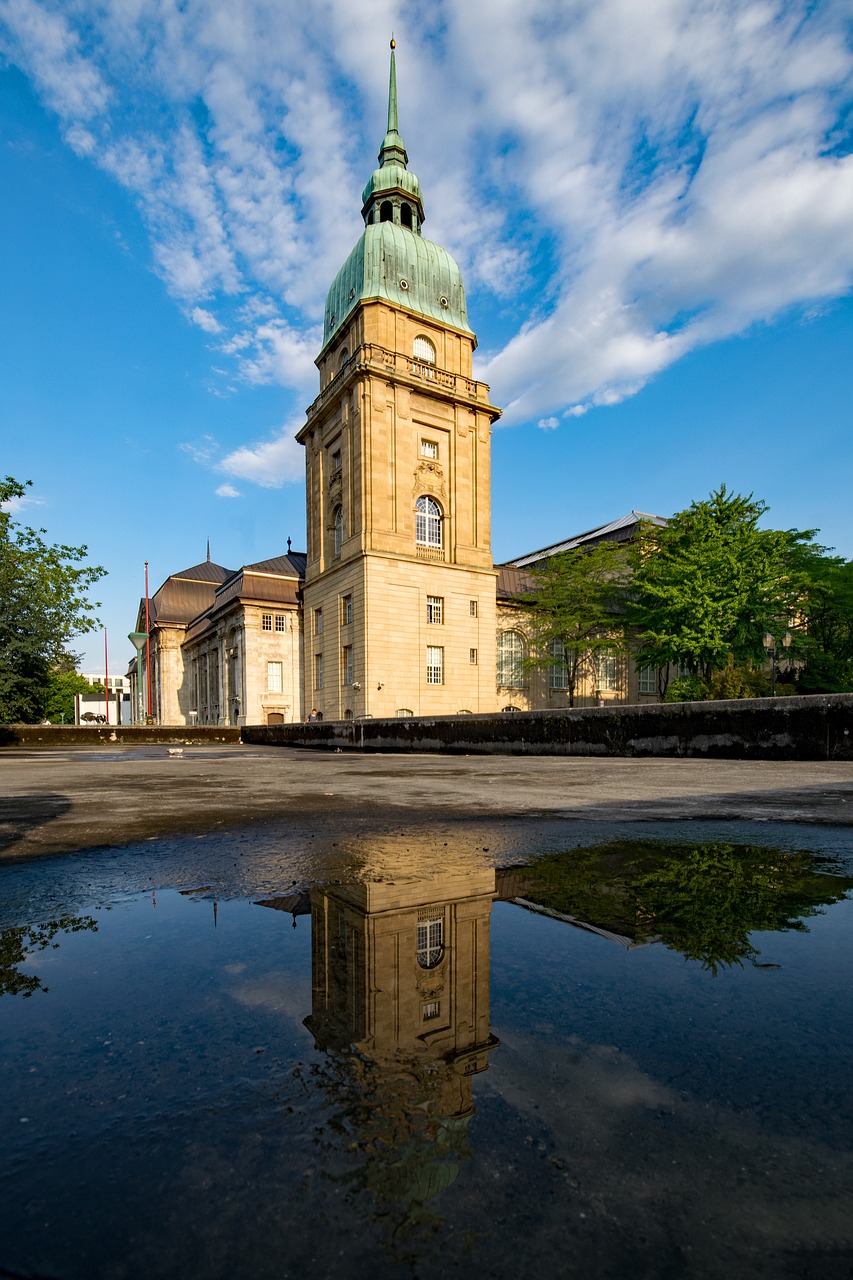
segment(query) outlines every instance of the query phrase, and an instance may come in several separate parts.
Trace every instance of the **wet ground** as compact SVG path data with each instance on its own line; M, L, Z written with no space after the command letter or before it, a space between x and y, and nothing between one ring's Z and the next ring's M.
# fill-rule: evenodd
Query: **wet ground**
M853 824L853 766L849 763L405 755L363 755L243 746L236 747L75 749L62 751L3 750L0 754L0 857L21 857L130 842L177 832L205 833L252 823L280 823L280 830L309 835L327 827L344 834L372 827L467 821L494 825L494 818L532 830L538 823L571 819L591 822L715 819Z
M76 1280L193 1277L536 1275L841 1278L853 1276L853 839L845 808L853 795L850 766L636 761L319 756L306 752L151 748L138 752L77 752L0 758L7 816L5 865L0 865L0 1275Z

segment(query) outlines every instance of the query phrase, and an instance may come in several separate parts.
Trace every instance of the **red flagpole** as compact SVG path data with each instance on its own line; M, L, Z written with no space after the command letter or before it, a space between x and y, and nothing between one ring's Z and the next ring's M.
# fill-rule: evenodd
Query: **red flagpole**
M106 724L110 725L109 696L108 657L108 646L107 629L103 628L104 642L104 680L105 696Z
M144 563L145 577L145 629L148 636L146 640L146 674L147 696L147 716L152 717L152 700L150 654L149 594L148 561Z

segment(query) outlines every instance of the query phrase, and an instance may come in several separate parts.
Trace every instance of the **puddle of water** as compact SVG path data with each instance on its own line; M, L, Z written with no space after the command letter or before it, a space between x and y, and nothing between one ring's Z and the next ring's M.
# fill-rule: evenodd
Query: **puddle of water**
M283 887L278 894L218 901L203 877L194 892L114 893L52 914L18 920L0 933L3 1155L0 1182L0 1274L82 1278L291 1276L446 1276L463 1270L502 1278L525 1273L720 1277L853 1275L851 1082L853 1022L853 879L837 861L791 850L622 840L554 855L502 872L467 864L431 876Z

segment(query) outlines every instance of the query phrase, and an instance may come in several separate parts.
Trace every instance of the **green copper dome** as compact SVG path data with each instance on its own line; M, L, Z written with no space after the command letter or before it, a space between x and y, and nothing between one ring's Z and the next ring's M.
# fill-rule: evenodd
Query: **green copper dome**
M323 348L331 341L346 318L361 301L380 298L470 334L460 268L450 254L440 246L422 238L421 231L425 215L418 178L407 170L408 155L398 130L395 46L392 40L387 130L379 154L379 167L373 172L362 194L365 231L337 275L328 292L325 311Z
M442 247L393 222L369 224L335 278L328 292L325 313L323 347L330 341L348 315L359 303L368 299L383 299L455 328L470 332L461 272L454 258Z
M422 197L418 178L403 165L393 162L388 162L373 172L362 193L363 210L367 210L371 203L372 198L377 198L384 194L396 191L407 193L420 207L420 221L424 221L422 209Z

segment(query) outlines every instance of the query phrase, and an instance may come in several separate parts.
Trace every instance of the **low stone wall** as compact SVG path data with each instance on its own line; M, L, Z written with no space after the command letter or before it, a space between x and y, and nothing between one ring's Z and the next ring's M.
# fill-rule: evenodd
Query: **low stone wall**
M222 743L240 744L242 731L237 727L200 726L193 728L185 726L53 726L0 725L0 747L16 747L54 749L108 745L150 745L155 744L206 745Z
M245 726L242 731L243 742L305 748L383 752L430 752L642 757L650 756L782 760L853 760L853 694L594 708L505 714L327 722L273 726Z

